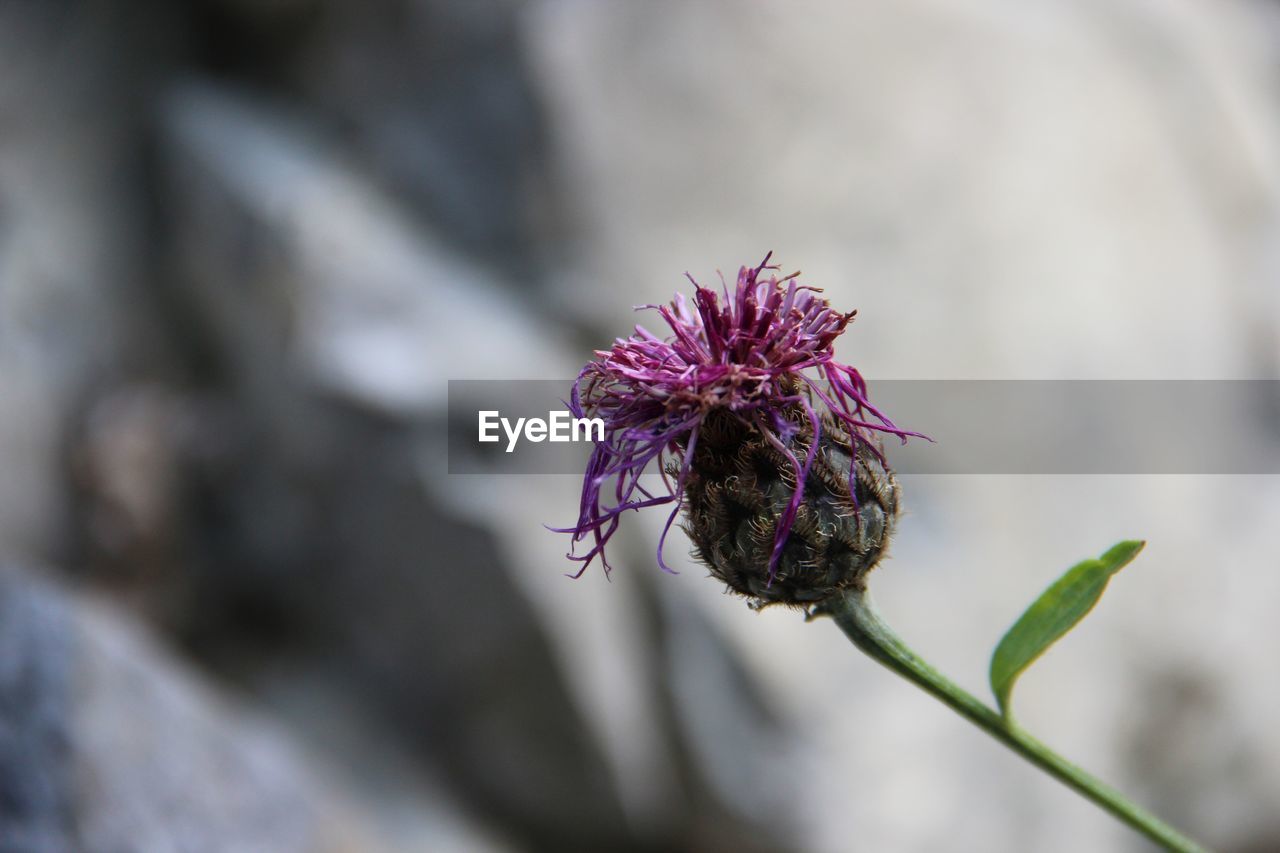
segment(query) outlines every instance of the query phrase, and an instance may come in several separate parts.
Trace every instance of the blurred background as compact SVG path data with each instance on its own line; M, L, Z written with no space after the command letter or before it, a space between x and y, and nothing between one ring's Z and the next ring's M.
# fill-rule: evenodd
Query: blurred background
M0 849L8 851L1132 851L1148 849L1136 835L854 651L832 625L748 610L669 543L680 576L661 575L651 553L662 518L634 518L617 539L616 573L566 580L565 539L541 527L573 518L574 477L449 477L443 453L446 379L571 377L593 349L630 330L631 309L772 251L858 318L838 352L872 379L1280 378L1280 6L1264 0L640 2L597 0L139 0L129 3L0 1ZM881 609L919 651L982 696L988 651L1025 604L1070 564L1131 536L1151 542L1087 622L1022 680L1018 716L1036 734L1211 846L1235 852L1280 850L1279 485L1274 477L910 476L894 555L872 578ZM1258 426L1280 444L1280 416L1260 410Z

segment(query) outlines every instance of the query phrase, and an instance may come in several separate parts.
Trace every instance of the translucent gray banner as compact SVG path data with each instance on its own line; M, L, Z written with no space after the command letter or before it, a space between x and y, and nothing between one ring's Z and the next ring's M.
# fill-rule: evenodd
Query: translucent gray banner
M898 426L930 435L934 442L912 439L904 446L891 436L884 442L891 466L904 474L1280 474L1280 380L1033 380L885 380L870 383L870 397ZM573 439L564 400L568 397L573 380L533 381L450 380L448 391L448 469L450 474L580 474L591 447L580 428L577 441L551 442L551 434ZM545 422L547 429L529 428L530 418ZM482 412L485 420L488 441L480 441Z

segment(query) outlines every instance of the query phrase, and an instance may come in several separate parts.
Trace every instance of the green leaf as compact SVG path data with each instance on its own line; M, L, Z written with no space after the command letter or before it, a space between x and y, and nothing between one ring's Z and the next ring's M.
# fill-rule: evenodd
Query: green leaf
M991 686L1002 714L1008 719L1010 699L1014 683L1022 672L1090 612L1100 598L1111 576L1133 560L1145 545L1144 541L1130 540L1118 543L1099 558L1086 560L1072 567L1042 594L1022 615L1003 637L993 653L989 674Z

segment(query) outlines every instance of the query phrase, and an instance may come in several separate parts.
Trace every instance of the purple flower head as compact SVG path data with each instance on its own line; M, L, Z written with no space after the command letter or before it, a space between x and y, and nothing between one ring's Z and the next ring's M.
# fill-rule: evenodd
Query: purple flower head
M686 480L703 423L711 412L727 411L752 428L786 457L794 473L795 493L778 523L768 570L771 579L795 518L821 433L820 411L826 410L853 441L881 455L871 433L889 433L904 439L915 434L898 428L868 401L866 383L857 370L834 360L833 344L857 314L833 311L818 289L798 284L798 273L780 277L768 254L758 266L740 268L732 296L725 285L723 306L718 293L689 278L694 287L693 307L678 293L669 305L640 307L656 311L672 332L662 338L637 325L633 335L596 354L577 377L568 406L575 417L597 417L604 421L604 439L596 443L585 472L577 525L556 531L573 534L573 544L588 543L585 553L567 555L584 566L573 576L579 578L598 554L608 574L605 546L617 529L623 512L672 504L657 550L658 565L671 573L662 556L665 539L682 506ZM814 435L800 455L792 451L797 406L808 420ZM653 493L640 483L642 475L656 460L666 491ZM851 454L849 469L850 495L856 474L856 454Z

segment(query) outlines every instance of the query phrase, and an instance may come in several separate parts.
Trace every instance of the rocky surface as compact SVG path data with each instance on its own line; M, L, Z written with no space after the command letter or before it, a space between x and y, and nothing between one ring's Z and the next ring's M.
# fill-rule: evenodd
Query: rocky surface
M343 840L339 804L331 801L295 747L280 730L194 677L149 637L102 606L71 597L58 586L10 567L0 570L0 623L4 635L0 658L0 779L5 787L0 816L0 846L11 851L220 850L263 849L297 851L348 849L355 836Z

